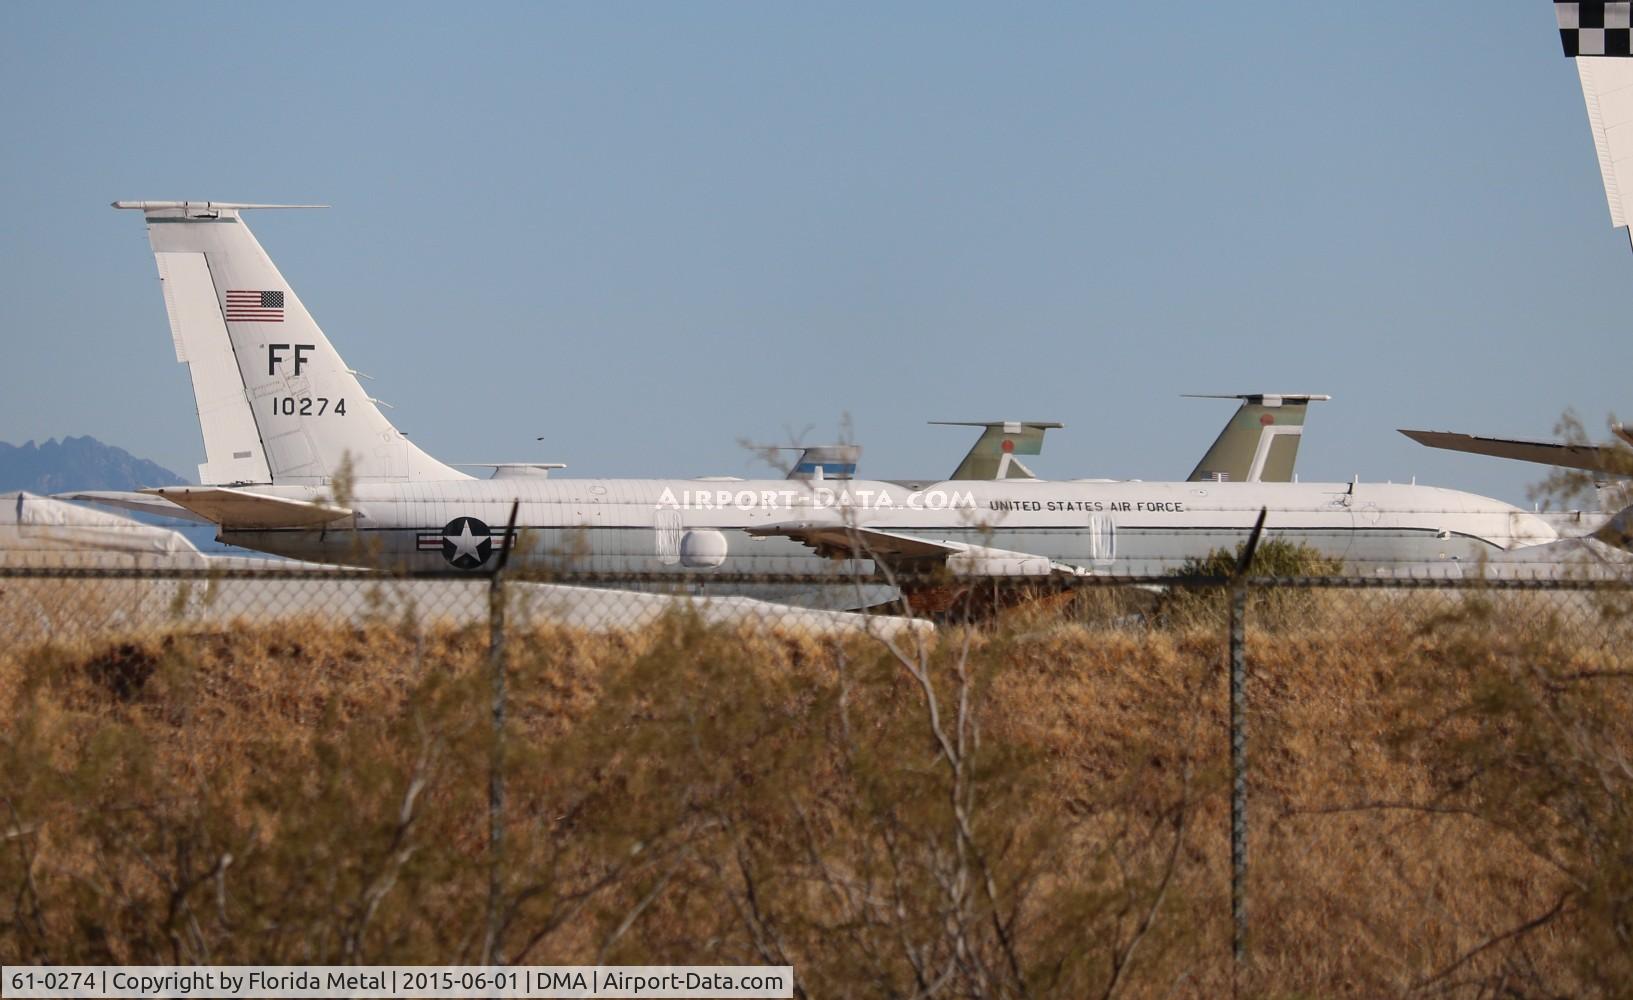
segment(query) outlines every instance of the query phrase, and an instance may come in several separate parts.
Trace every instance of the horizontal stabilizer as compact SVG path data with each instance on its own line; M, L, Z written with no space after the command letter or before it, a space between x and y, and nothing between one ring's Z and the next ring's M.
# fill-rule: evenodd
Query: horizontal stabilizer
M341 506L262 494L240 489L220 487L183 487L152 488L141 492L169 501L229 530L244 530L317 527L352 515L353 511Z
M1320 401L1330 401L1333 397L1329 394L1302 394L1238 393L1234 394L1224 393L1181 393L1182 398L1235 399L1249 403L1276 406L1285 403Z
M1485 437L1459 433L1400 429L1400 433L1423 445L1435 448L1588 471L1619 477L1633 477L1633 451L1621 447Z
M52 499L90 503L102 506L207 524L215 523L210 519L178 505L166 499L137 492L115 491L87 491L55 494Z
M183 210L190 213L226 210L232 211L250 209L312 209L329 208L329 205L317 204L244 203L238 202L187 201L116 200L110 204L117 209L149 211L172 210Z

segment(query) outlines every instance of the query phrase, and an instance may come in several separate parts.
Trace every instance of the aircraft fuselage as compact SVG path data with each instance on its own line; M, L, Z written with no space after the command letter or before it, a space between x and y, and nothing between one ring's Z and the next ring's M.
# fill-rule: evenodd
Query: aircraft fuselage
M1484 555L1554 540L1557 532L1537 515L1486 497L1434 487L1392 484L1276 484L1010 481L951 481L919 487L869 480L803 483L780 480L502 480L360 484L349 497L333 498L357 513L321 529L223 530L221 540L276 554L318 561L383 565L414 571L480 570L492 567L514 502L518 534L509 565L567 573L669 573L702 581L712 573L831 573L833 562L794 538L749 534L789 523L853 524L882 531L1040 556L1088 572L1122 575L1161 574L1246 538L1261 508L1268 508L1267 536L1305 543L1367 575L1399 566L1468 565ZM307 500L327 497L321 488L263 486L256 491Z

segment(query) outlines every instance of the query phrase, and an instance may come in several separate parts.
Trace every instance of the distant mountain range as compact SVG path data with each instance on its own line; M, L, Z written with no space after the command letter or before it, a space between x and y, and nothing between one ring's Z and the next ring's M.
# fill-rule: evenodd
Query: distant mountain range
M32 440L19 447L0 441L0 492L23 490L46 495L68 491L89 490L132 490L136 488L182 484L186 481L175 473L150 461L138 458L123 449L103 443L90 436L50 439L38 447Z

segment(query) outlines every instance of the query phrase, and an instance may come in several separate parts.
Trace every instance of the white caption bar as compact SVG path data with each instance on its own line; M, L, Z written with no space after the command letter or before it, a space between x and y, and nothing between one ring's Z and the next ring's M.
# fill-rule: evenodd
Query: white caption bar
M710 998L792 998L794 983L792 966L0 966L0 994L7 998L164 998L202 996L227 998L318 997L398 998L480 997L495 998Z

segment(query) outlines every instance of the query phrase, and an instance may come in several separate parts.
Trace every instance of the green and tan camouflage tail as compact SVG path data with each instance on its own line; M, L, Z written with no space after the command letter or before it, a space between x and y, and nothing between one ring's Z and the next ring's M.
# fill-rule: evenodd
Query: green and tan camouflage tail
M983 427L983 433L948 479L957 480L1036 479L1036 475L1018 460L1017 456L1034 456L1041 453L1045 430L1064 427L1059 422L1013 421L930 421L939 425Z
M1189 476L1187 481L1272 482L1292 482L1297 452L1309 402L1329 400L1331 396L1314 394L1238 394L1234 395L1194 395L1188 398L1231 398L1241 400L1241 404L1213 444Z

